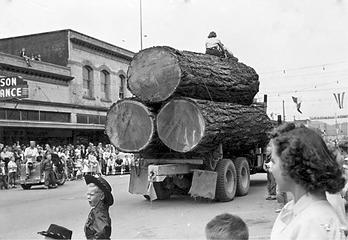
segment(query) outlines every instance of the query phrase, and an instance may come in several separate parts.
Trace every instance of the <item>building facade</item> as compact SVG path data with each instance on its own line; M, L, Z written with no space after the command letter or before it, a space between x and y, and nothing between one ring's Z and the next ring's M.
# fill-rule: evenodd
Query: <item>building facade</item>
M56 31L10 38L0 39L0 77L9 76L20 76L28 84L28 98L14 98L0 99L0 141L9 144L19 141L26 144L31 140L35 140L40 143L61 144L85 144L89 142L108 142L104 129L107 111L112 104L120 99L131 96L126 86L126 74L129 63L135 53L130 51L96 39L72 30Z

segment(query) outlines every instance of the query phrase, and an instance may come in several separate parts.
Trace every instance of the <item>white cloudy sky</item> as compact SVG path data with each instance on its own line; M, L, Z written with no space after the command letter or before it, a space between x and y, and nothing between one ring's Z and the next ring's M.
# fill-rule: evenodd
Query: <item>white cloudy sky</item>
M241 61L255 68L260 76L260 86L259 99L266 92L269 97L268 113L282 114L282 101L284 100L287 119L340 114L348 114L348 0L151 0L142 0L144 47L159 45L168 45L178 49L200 52L204 51L204 42L210 30L215 30L222 41ZM139 18L139 0L0 0L0 38L69 28L130 50L136 52L140 50ZM332 93L346 91L344 110L339 110ZM297 112L290 96L296 96L302 99L302 115Z

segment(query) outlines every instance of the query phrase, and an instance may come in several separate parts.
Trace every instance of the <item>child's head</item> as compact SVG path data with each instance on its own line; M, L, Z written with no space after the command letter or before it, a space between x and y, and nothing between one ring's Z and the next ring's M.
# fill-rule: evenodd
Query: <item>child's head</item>
M227 239L232 240L248 240L249 237L248 228L244 221L239 217L231 214L225 213L215 217L206 225L205 229L206 239L211 240L223 240Z
M335 193L341 190L344 186L344 180L341 168L329 150L321 137L314 131L302 125L297 127L294 123L287 123L280 126L273 131L271 135L272 157L272 165L271 170L275 178L280 191L291 191L291 186L299 185L304 188L307 192L326 191L330 193Z

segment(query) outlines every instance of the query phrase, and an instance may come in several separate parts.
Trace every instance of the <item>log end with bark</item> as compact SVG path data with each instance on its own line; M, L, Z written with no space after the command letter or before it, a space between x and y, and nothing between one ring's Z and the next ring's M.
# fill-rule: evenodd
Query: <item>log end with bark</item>
M179 85L181 77L181 72L177 57L166 47L156 47L143 50L136 54L130 64L127 75L129 90L137 97L146 102L160 102L166 99L173 94L177 86Z
M143 104L137 101L130 99L124 99L113 104L109 110L107 114L106 124L105 129L110 141L119 151L126 152L138 152L143 149L146 148L151 141L154 134L154 117L152 112Z
M164 106L159 113L157 117L157 130L159 134L159 137L166 146L175 151L184 153L190 151L198 145L204 135L205 131L205 122L203 117L199 109L193 102L182 99L176 99L171 101Z
M223 144L224 152L228 153L232 155L239 152L247 152L256 147L264 147L268 142L268 132L273 128L270 120L264 111L263 106L255 105L247 106L231 103L214 102L210 101L185 98L179 98L173 99L163 106L157 116L156 124L159 137L166 146L175 151L185 153L190 151L199 152L208 152L214 149L221 143Z
M164 46L145 49L136 54L131 62L127 73L128 85L129 90L136 96L145 102L162 102L173 96L177 97L179 96L221 102L229 102L250 105L259 88L259 82L257 73L254 69L242 63L206 54L178 50Z

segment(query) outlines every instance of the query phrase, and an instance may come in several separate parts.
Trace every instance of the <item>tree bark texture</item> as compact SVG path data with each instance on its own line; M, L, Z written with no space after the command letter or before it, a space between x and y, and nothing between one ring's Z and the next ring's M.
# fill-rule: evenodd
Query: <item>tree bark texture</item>
M259 84L258 75L254 69L242 63L233 60L223 59L211 55L186 51L181 51L168 47L153 47L141 51L135 55L128 70L128 88L133 94L145 102L162 102L173 96L181 96L205 100L209 100L219 102L228 102L249 105L253 102L253 99L259 88Z
M198 100L186 98L175 98L164 105L158 114L156 122L158 135L162 142L171 149L183 153L192 151L195 152L205 152L210 151L222 143L223 147L224 153L229 154L247 152L256 147L263 147L269 142L268 133L272 128L272 125L262 106L256 104L247 106L231 103L214 102L205 100Z

